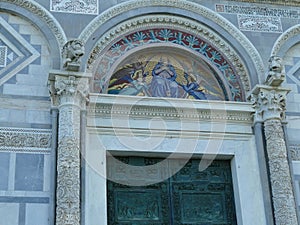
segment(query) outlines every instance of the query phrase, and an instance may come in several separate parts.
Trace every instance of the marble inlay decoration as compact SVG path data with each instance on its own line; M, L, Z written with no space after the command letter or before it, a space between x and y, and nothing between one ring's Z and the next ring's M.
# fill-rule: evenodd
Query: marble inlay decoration
M98 0L79 0L75 1L69 0L51 0L50 3L50 11L58 12L71 13L90 14L94 15L97 14L98 14Z
M5 46L0 46L0 67L5 67L6 65L7 51L7 47Z
M0 27L1 31L0 36L0 45L6 48L5 67L3 62L3 49L0 54L1 55L0 64L3 66L0 66L0 86L6 82L18 73L27 67L37 59L41 56L41 55L30 42L30 39L23 35L17 30L13 26L13 24L8 23L4 18L0 16Z
M275 32L279 33L283 32L280 18L276 17L257 16L251 15L238 15L238 19L239 29L241 30L248 31L267 32Z
M262 7L263 6L251 5L240 5L220 4L216 4L215 7L216 12L220 13L237 14L247 15L262 16L272 17L285 18L296 19L300 18L300 10L294 9L296 8L290 9L278 8L266 6Z

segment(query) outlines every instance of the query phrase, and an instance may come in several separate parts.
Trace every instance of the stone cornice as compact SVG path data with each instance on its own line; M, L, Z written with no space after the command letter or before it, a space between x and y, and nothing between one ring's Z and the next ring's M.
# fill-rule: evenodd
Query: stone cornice
M113 115L122 117L127 116L139 118L152 118L156 117L174 120L193 120L221 121L226 121L234 123L238 122L247 124L252 122L252 115L254 111L250 103L231 102L211 101L200 101L181 99L158 98L131 96L120 96L101 94L90 94L90 100L88 108L88 116L92 117L109 116Z

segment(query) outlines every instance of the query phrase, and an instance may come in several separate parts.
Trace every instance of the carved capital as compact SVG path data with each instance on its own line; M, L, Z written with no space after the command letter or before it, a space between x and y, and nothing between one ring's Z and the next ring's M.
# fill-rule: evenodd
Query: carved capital
M77 105L82 108L85 108L86 102L88 102L88 94L89 92L88 79L92 75L88 73L75 72L59 71L51 71L49 77L48 84L52 102L54 106L59 106L65 104L72 104Z
M252 103L253 107L256 111L254 116L255 116L254 120L262 122L271 119L276 119L281 120L285 119L286 101L286 96L289 91L288 89L281 88L268 86L264 85L257 85L251 92L248 98Z

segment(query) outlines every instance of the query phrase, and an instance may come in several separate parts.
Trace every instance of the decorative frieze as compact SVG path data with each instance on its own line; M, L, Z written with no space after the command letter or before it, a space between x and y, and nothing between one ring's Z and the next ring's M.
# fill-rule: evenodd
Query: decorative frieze
M51 143L52 135L51 130L46 129L14 128L10 128L2 127L0 130L0 151L10 152L33 153L40 153L49 154L51 150Z
M50 3L50 10L56 12L73 13L88 14L95 15L93 14L98 14L98 0L82 0L74 1L56 0L51 0Z
M216 12L222 13L235 14L243 15L262 16L272 18L272 17L283 18L287 18L296 19L300 18L300 11L295 8L291 9L291 8L284 9L284 8L265 6L253 5L247 5L239 4L241 5L233 4L216 4L215 7ZM288 1L281 1L286 3Z
M280 33L283 31L281 22L280 18L274 17L269 17L250 15L239 15L237 16L238 20L239 29L245 31L264 32L271 32Z
M298 0L239 0L240 2L255 3L264 3L277 5L294 6L299 6L300 1ZM236 0L230 0L228 1L232 1L236 2Z
M293 161L300 161L300 144L291 144L289 147L291 158Z

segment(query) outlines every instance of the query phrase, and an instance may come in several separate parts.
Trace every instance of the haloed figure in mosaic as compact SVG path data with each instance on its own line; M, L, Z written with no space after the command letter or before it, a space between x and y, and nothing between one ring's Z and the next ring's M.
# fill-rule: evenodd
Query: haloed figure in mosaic
M220 100L224 99L224 93L222 87L220 86L215 74L211 68L204 62L201 63L188 60L184 57L175 53L171 55L162 53L158 54L148 54L146 55L140 55L128 60L118 67L110 78L107 91L108 94L115 94L139 96L159 97L180 98L185 98L201 100Z
M196 77L191 74L184 73L184 77L186 81L186 84L179 84L188 94L196 99L203 100L207 99L207 98L203 90L204 89L200 89L200 83Z
M176 81L176 79L177 75L174 67L170 63L170 62L166 63L161 60L155 65L155 66L153 70L152 71L152 76L153 76L151 84L151 92L153 97L172 97L177 98L178 96L178 85Z

